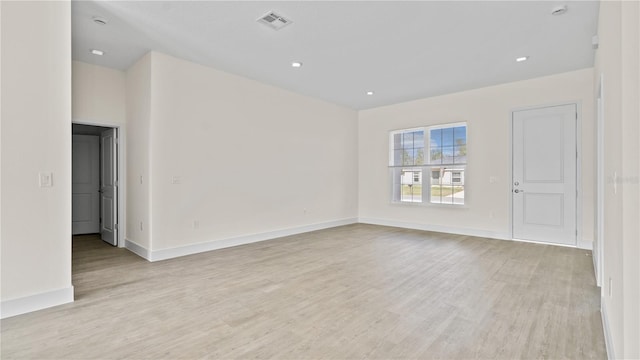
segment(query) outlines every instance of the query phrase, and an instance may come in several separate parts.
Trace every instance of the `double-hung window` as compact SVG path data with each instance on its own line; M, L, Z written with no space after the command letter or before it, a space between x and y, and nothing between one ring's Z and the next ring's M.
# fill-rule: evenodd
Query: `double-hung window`
M392 179L392 202L404 203L464 204L466 159L467 159L467 134L466 123L450 124L393 131L390 135L390 155L389 166Z

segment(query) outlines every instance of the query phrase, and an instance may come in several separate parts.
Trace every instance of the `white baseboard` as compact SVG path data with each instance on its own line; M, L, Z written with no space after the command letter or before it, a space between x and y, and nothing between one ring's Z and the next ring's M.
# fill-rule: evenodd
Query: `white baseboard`
M609 323L608 316L608 312L606 308L606 304L603 297L601 297L601 313L605 343L607 355L607 359L616 359L614 349Z
M454 227L452 227L419 223L412 223L392 220L372 218L359 218L358 223L377 225L396 227L411 229L446 233L470 236L489 238L503 240L511 240L510 235L505 233L495 232L483 230Z
M74 290L73 285L69 287L55 290L19 298L2 301L0 307L0 317L2 319L52 307L73 302L74 300Z
M258 242L293 235L345 225L357 223L357 218L343 219L313 224L261 233L216 240L166 249L156 250L151 251L148 258L138 253L138 255L142 256L153 262L214 250L236 246Z
M576 247L580 249L589 250L593 250L593 240L586 240L582 239L584 240L579 240L577 245Z
M516 239L512 239L510 233L495 232L483 230L444 226L438 225L418 223L414 223L383 219L371 218L359 218L359 223L397 227L409 229L429 231L446 233L487 238L503 240L510 240L522 242L536 243L546 245L550 245L563 246L588 250L592 250L593 241L591 240L578 242L577 246L571 245L554 244L543 242Z
M125 240L125 245L124 247L139 256L145 259L150 261L151 258L149 250L134 242L130 240L126 239Z

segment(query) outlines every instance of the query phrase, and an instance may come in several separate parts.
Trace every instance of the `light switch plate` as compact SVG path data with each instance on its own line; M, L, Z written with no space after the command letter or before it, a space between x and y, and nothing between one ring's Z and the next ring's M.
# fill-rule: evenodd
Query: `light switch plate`
M42 188L48 187L52 187L53 183L52 178L52 173L50 172L40 172L39 175L39 186Z

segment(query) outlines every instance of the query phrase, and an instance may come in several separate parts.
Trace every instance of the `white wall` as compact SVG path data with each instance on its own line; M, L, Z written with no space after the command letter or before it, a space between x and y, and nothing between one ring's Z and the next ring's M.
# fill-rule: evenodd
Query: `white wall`
M144 249L150 249L150 221L151 217L150 178L150 158L151 84L151 55L147 54L126 71L126 86L127 160L126 181L127 185L126 208L126 240Z
M363 222L399 224L412 227L504 238L509 237L510 171L510 111L517 108L577 101L581 102L582 171L581 175L583 200L582 216L583 220L581 245L591 246L594 234L595 178L594 146L593 69L589 68L577 71L419 100L361 111L359 119L359 217ZM468 150L468 162L465 179L465 207L431 205L395 204L391 202L390 177L388 173L388 144L389 132L393 130L455 122L467 122ZM489 182L490 176L498 180L494 183Z
M609 356L621 358L640 358L640 261L640 214L639 167L640 151L638 145L640 134L638 126L639 107L640 61L640 10L637 2L606 1L601 3L600 8L598 33L600 41L600 47L596 54L595 77L603 76L605 138L604 151L605 193L603 255L604 284L602 290L602 311L607 335Z
M622 204L623 224L623 276L624 346L623 355L627 358L640 358L640 181L640 31L640 3L636 1L622 3L621 31L622 35L622 129L622 173L623 179L622 184L623 200Z
M148 250L156 251L224 241L234 238L347 220L355 221L357 214L357 113L352 110L158 53L152 52L127 72L128 109L130 194L137 185L143 195L148 186L151 192L149 199L129 197L128 202L140 203L129 207L129 239ZM145 235L137 229L140 220L149 225L151 231ZM143 186L139 184L139 173L150 171L150 176ZM173 184L174 177L179 178L179 184Z
M70 3L66 1L53 2L3 2L1 18L2 52L1 56L2 88L1 130L2 178L1 182L2 202L1 284L2 314L5 317L74 300L71 280L71 34ZM52 172L53 187L39 188L38 172Z
M121 71L77 61L73 61L72 66L72 110L73 120L76 122L107 125L123 125L126 119L125 100L125 73Z

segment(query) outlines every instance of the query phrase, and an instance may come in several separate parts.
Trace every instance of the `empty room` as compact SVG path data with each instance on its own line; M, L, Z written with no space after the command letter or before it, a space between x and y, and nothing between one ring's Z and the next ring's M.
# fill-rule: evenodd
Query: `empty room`
M4 359L540 359L640 359L640 1L5 1L0 2L1 157L0 190L0 356Z

